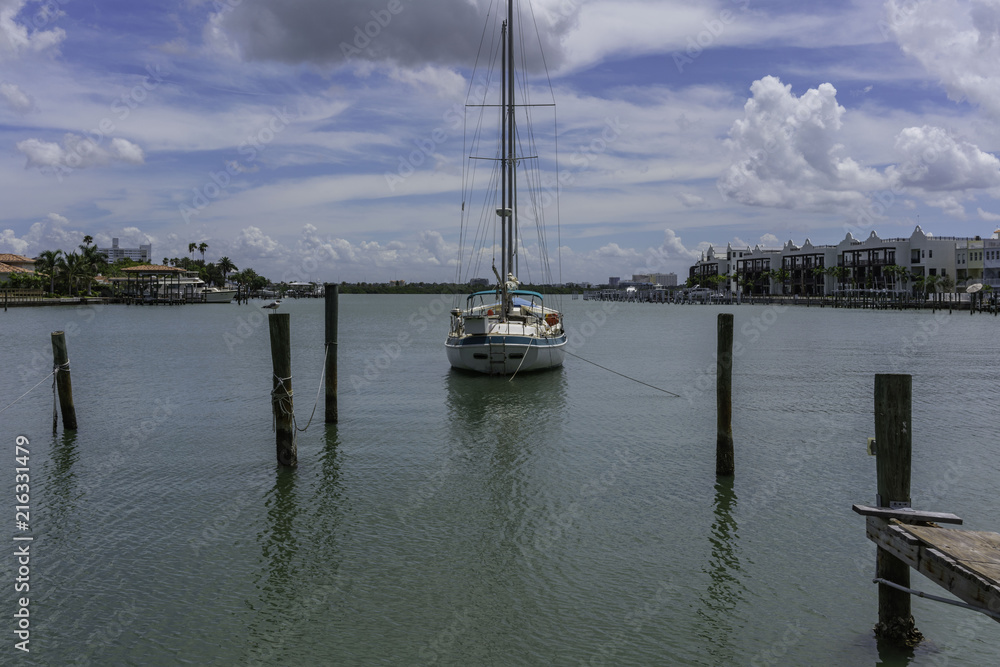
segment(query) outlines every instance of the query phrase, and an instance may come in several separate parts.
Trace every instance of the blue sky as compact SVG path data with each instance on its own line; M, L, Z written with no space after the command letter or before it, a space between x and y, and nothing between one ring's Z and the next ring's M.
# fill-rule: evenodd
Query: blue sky
M453 115L465 102L472 63L491 0L186 0L149 3L70 0L0 0L0 251L34 256L43 249L75 249L87 233L102 245L152 243L155 259L185 256L189 242L208 242L207 260L225 255L275 280L354 281L450 281L457 277L463 139ZM561 191L559 236L549 229L550 254L559 238L562 280L603 282L609 277L649 271L684 273L708 243L776 246L787 240L832 243L875 230L883 237L907 236L916 224L937 236L989 236L1000 224L1000 4L993 1L921 0L795 2L634 0L533 0L558 109L560 159L573 178ZM351 53L359 29L380 16L384 24L364 48ZM526 236L525 256L538 251Z

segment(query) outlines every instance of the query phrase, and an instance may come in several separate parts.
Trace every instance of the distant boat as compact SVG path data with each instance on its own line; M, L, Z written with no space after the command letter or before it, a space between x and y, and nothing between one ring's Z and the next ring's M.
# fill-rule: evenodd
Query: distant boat
M522 81L520 89L515 83L514 64L523 60L514 55L515 44L524 44L514 33L514 0L508 0L506 18L499 29L502 55L498 66L501 70L501 105L489 104L487 100L470 100L472 108L500 107L498 132L488 138L477 132L482 141L473 146L469 162L485 160L494 164L490 188L483 198L482 226L492 217L498 232L479 232L486 251L498 234L501 242L501 267L491 267L498 281L494 288L476 292L467 297L464 308L456 307L451 312L451 326L446 342L447 356L452 367L494 375L504 375L558 367L563 364L567 340L562 313L545 305L542 293L521 289L518 278L520 234L518 224L522 216L537 223L542 264L540 276L547 278L548 259L545 252L541 210L541 182L537 154L519 153L517 148L534 151L534 131L525 124L523 129L515 123L515 110L527 120L526 106L532 106L528 100L515 101L515 91L528 88ZM522 199L534 210L518 210L517 194L520 187L531 193ZM473 154L490 145L496 153L489 157ZM518 165L522 165L522 182L518 182Z
M273 310L278 308L280 306L281 300L277 299L267 304L262 306L262 308L271 309Z
M201 292L206 303L230 303L236 295L236 290L228 289L222 289L215 287L205 287Z

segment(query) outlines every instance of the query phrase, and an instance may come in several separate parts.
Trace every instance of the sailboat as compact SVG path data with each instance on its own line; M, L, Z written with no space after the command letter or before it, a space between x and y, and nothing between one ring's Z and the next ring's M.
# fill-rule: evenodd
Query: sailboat
M518 279L520 234L518 224L522 215L541 225L541 211L537 209L530 214L523 214L518 205L519 165L527 161L537 161L538 157L517 152L518 146L532 143L534 134L516 122L515 112L519 109L526 120L531 116L524 112L534 105L515 99L515 59L514 0L507 0L506 19L500 26L499 57L501 71L500 104L475 104L468 107L498 108L500 112L496 151L492 157L470 155L468 160L490 160L494 166L491 187L483 199L487 217L494 213L493 232L477 234L484 242L500 234L500 269L493 257L492 272L496 278L495 287L468 294L463 305L451 309L450 329L446 342L447 356L452 367L492 375L509 375L558 367L563 364L567 339L563 315L539 292L523 289ZM545 265L544 234L539 227L539 251ZM523 177L526 185L539 185L541 180ZM539 197L526 198L536 206L540 206ZM467 215L463 201L463 224ZM481 132L475 135L485 142ZM522 81L521 88L526 91L527 87Z

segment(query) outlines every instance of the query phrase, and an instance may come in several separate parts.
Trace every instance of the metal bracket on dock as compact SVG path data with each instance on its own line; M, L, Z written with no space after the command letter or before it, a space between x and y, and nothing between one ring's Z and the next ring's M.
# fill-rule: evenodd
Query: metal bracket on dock
M880 494L876 494L876 505L881 508L896 509L906 509L911 508L911 503L908 501L895 501L891 500L886 503Z
M952 605L979 612L989 616L1000 621L1000 613L995 612L985 608L967 603L930 594L900 585L882 578L875 578L872 583L883 584L889 586L897 590L919 597Z

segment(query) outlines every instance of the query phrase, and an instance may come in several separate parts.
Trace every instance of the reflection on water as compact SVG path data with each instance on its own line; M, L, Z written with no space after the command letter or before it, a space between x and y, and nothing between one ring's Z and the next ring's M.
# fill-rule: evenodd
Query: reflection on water
M51 492L49 512L49 518L54 527L62 527L65 518L74 506L77 494L76 485L76 475L73 468L79 457L77 446L77 431L71 430L59 434L53 435L51 443L51 459L46 465L46 475L51 486Z
M277 466L273 486L265 495L264 502L266 509L265 520L266 524L257 536L262 556L262 566L254 581L259 599L247 601L247 605L255 612L249 629L253 646L265 650L281 639L275 631L290 608L294 608L295 591L298 576L296 556L299 550L298 537L302 528L296 529L296 520L300 514L300 506L296 490L297 475L294 469Z
M707 568L702 570L710 576L710 583L701 598L702 607L698 612L704 622L706 645L718 664L735 664L742 651L733 642L737 616L734 612L739 602L743 601L744 586L741 581L742 570L739 558L739 544L738 527L733 512L737 499L734 489L734 477L717 478L715 486L714 509L714 518L709 535L711 546L711 555Z
M530 439L530 431L550 421L562 418L566 387L564 369L558 368L540 372L523 374L514 377L488 376L463 372L452 369L447 376L448 402L450 418L464 424L471 433L483 428L507 439Z
M342 378L361 377L386 342L405 329L411 344L362 391L344 391L340 425L313 424L299 439L299 468L275 471L266 328L246 328L246 307L110 308L73 340L74 372L89 390L76 398L88 428L49 437L52 398L40 388L0 415L9 443L17 433L31 438L33 556L31 621L45 664L68 664L81 657L95 664L467 664L839 664L862 665L998 664L998 650L989 633L949 607L921 603L918 625L941 649L918 647L912 659L877 648L870 631L877 612L875 587L855 563L870 563L874 547L846 508L871 492L874 472L857 444L871 433L871 374L896 369L914 373L915 423L914 488L940 490L940 502L983 530L996 529L996 441L991 429L999 356L984 353L997 338L994 318L951 317L946 335L932 336L921 327L930 315L790 308L752 336L744 333L767 309L745 306L735 310L745 349L733 391L742 393L735 419L751 445L735 483L716 482L712 457L690 443L713 442L716 427L710 392L663 404L657 395L583 365L508 379L449 371L441 353L442 331L415 327L406 319L436 297L344 296L341 301ZM587 342L587 356L654 385L680 390L714 368L716 307L634 306L607 320ZM17 398L49 371L42 365L31 379L17 371L37 347L48 355L49 331L65 328L76 311L52 308L7 313L23 320L0 337L0 357L13 364L10 382L0 386L0 407ZM295 368L319 371L322 355L322 301L292 302ZM788 452L819 411L835 427L820 429L816 456L792 459ZM842 507L821 522L793 521L794 507ZM599 303L566 302L572 319L584 322ZM153 424L146 407L168 397L170 411ZM155 427L128 445L122 436L144 422ZM780 483L782 500L752 491ZM925 332L928 342L901 352L900 345ZM9 538L2 562L16 564ZM7 498L14 495L14 475L6 475ZM794 563L786 554L811 545Z

